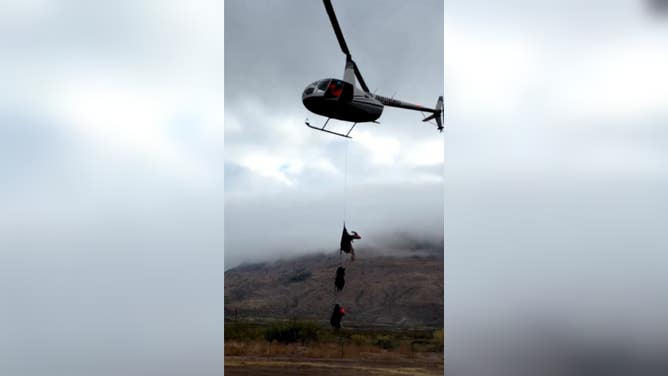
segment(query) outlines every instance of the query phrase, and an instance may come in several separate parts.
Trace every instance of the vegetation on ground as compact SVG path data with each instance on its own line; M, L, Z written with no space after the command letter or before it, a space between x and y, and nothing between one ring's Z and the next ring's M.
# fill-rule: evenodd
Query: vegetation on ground
M321 329L317 324L307 321L289 321L287 322L274 322L264 329L264 338L269 342L276 341L280 343L301 343L301 344L317 342L319 338L319 333Z
M403 330L359 329L344 329L337 331L330 327L320 323L304 320L291 320L289 321L275 321L267 323L260 323L245 321L229 321L225 323L225 340L239 342L260 342L284 344L312 345L331 344L345 344L360 347L390 350L404 348L411 352L442 352L444 340L443 329L414 331Z

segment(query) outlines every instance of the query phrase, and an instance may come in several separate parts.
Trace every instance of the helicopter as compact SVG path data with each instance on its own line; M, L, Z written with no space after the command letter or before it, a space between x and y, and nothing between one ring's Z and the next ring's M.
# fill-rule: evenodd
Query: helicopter
M439 96L434 108L429 108L388 97L371 93L362 76L347 46L330 0L322 0L341 48L346 57L344 74L342 79L328 78L313 82L304 89L302 96L302 102L309 111L328 118L322 127L312 126L307 118L305 123L310 128L348 138L353 138L349 135L358 123L371 122L379 124L377 120L381 115L385 106L414 110L432 114L423 119L424 123L435 120L437 129L441 132L443 131L444 112L443 97ZM326 129L327 124L331 118L354 123L345 134ZM357 87L355 79L359 81L361 88Z

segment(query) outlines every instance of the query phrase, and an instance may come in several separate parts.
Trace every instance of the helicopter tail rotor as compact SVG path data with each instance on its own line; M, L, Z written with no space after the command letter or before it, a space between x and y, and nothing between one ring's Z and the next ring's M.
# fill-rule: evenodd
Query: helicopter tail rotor
M444 129L443 123L444 117L444 108L443 97L439 96L435 107L432 114L424 119L422 120L425 122L432 120L436 120L437 129L442 133Z

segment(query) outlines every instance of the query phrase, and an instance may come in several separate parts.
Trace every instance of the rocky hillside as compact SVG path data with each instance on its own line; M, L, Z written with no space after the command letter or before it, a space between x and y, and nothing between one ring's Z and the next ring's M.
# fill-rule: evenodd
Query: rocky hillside
M443 262L442 253L425 254L405 253L400 257L383 256L360 252L356 261L352 262L344 257L344 266L346 270L346 283L342 292L335 294L334 279L339 260L337 253L333 252L328 255L314 255L268 263L243 265L225 272L225 309L227 318L233 317L236 311L238 318L251 319L271 318L276 319L299 319L328 320L335 302L346 308L345 325L386 325L412 327L423 326L440 328L443 324L444 291L443 280Z

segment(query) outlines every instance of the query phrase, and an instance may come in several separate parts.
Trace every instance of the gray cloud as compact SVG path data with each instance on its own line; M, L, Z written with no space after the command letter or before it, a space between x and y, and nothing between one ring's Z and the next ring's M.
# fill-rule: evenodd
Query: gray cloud
M222 50L222 23L214 22L216 2L205 3L119 2L108 4L74 1L45 2L29 1L4 4L0 12L0 78L4 89L0 97L0 296L4 304L0 317L0 373L22 375L71 374L184 374L196 369L203 374L221 374L223 296L209 286L223 286L222 116L216 116L222 97Z
M330 190L318 191L297 190L292 192L257 198L240 199L226 202L225 228L226 268L231 268L244 261L257 261L277 259L285 256L324 251L335 252L338 248L343 215L343 209L339 192ZM443 227L443 196L441 183L419 185L372 185L355 187L351 192L347 211L348 227L359 232L363 238L357 247L361 250L370 247L382 251L397 250L397 237L404 241L405 235L426 241L441 242ZM378 202L391 204L380 206Z
M666 31L649 19L641 2L536 3L516 2L492 5L479 2L446 3L445 17L446 71L446 95L450 100L446 141L445 205L447 373L455 375L602 374L662 374L667 369L662 357L666 348L666 304L658 297L666 295L667 286L662 276L667 240L661 229L666 213L667 156L665 152L665 75L660 67L668 56L658 47L665 43Z

